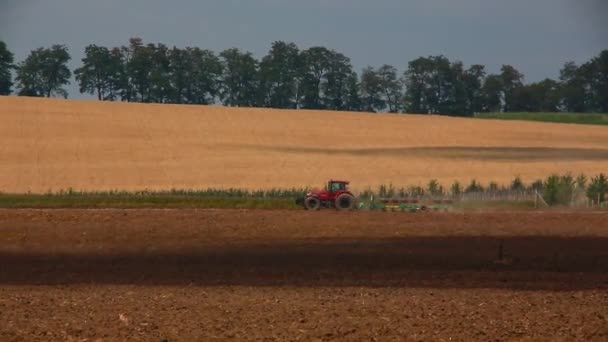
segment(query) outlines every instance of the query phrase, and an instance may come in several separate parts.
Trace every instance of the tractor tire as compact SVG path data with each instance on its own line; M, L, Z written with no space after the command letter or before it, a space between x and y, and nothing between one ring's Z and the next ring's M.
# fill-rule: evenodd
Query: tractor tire
M336 209L340 211L344 211L353 210L356 204L355 199L352 195L344 193L338 196L335 201L335 205Z
M321 203L319 199L315 197L307 197L304 201L304 207L308 210L315 210L315 211L320 209Z

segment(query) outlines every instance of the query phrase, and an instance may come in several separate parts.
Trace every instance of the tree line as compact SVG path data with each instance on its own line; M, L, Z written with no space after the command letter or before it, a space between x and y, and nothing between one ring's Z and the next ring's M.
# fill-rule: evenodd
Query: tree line
M451 61L445 56L421 57L409 62L405 71L401 74L394 66L366 67L359 74L354 69L348 57L334 50L319 46L301 50L296 44L279 41L273 42L269 52L259 61L252 53L234 48L217 53L196 47L171 48L163 44L145 44L141 38L131 38L127 45L111 48L95 45L87 45L81 66L73 71L81 93L96 95L98 100L155 103L192 104L209 104L220 103L227 106L341 110L375 112L459 115L465 116L481 112L608 112L608 49L580 66L571 61L564 64L558 80L549 79L526 84L522 73L510 65L503 65L498 74L488 73L484 65L473 65L466 67L461 61ZM0 95L10 95L14 86L18 96L68 97L65 85L70 83L72 72L67 65L71 58L67 46L59 45L34 50L21 62L14 64L14 56L0 40Z

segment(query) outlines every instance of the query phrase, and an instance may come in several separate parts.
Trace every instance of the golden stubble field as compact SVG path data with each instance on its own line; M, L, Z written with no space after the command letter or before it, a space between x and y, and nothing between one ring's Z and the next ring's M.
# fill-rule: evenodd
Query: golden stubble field
M409 185L425 184L429 179L438 179L447 186L455 180L466 182L473 178L483 182L495 181L506 183L518 175L528 182L555 172L585 173L590 175L608 171L608 131L607 127L525 122L464 119L433 116L391 115L259 109L237 109L214 106L191 106L108 103L89 101L0 97L0 192L43 192L71 188L78 190L161 190L175 188L195 189L213 187L264 188L318 186L331 177L351 180L355 189L382 184Z

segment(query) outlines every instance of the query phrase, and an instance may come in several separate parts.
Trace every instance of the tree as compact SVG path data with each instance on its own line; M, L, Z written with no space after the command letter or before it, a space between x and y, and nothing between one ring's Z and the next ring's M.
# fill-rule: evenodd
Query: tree
M170 76L172 72L170 68L169 53L168 47L163 44L147 44L151 52L151 61L152 67L149 74L150 86L150 92L148 100L150 102L162 103L171 102L172 94L173 90L170 81Z
M463 63L459 61L452 63L444 72L444 97L442 100L442 106L439 113L457 116L468 116L473 114L469 107L469 96L465 82L465 72Z
M502 65L500 77L502 82L502 87L504 102L504 112L511 112L516 111L518 106L516 98L517 97L516 92L520 90L523 86L523 80L524 76L518 71L513 67L509 65Z
M397 74L397 70L395 67L388 65L383 65L378 69L377 73L382 91L383 102L387 105L389 113L397 113L400 111L402 102L402 84L399 80Z
M264 57L260 65L261 85L264 89L265 96L264 100L265 106L276 108L298 108L300 99L299 84L301 63L299 49L294 43L287 43L280 41L272 42L272 46L267 56Z
M427 193L434 197L444 196L444 191L443 186L435 179L431 179L427 185Z
M151 92L152 88L151 79L151 74L154 68L153 53L154 55L154 45L148 44L150 45L144 46L142 38L135 37L130 39L128 47L123 47L123 51L127 52L128 58L126 62L126 70L129 81L129 91L132 95L132 100L142 102L151 102Z
M142 45L142 39L135 37L130 39L130 44L127 46L123 46L113 49L113 53L120 56L121 64L118 80L121 100L129 102L133 101L137 101L131 73L130 70L131 61L135 52L135 48Z
M191 96L186 103L205 104L210 104L214 103L216 98L220 96L223 67L219 57L213 52L209 50L202 50L198 48L190 48L190 54L193 62L191 70Z
M592 73L591 85L593 100L593 110L600 112L608 112L608 50L603 50L600 55L594 58L590 61Z
M219 95L225 105L250 107L255 106L261 103L259 89L259 82L258 75L259 65L257 61L250 52L242 52L235 48L223 51L220 55L223 71L221 79L222 86Z
M429 80L429 84L427 86L427 106L432 114L448 114L449 110L448 106L445 105L450 95L449 93L451 84L450 65L450 61L444 56L433 56L429 58L431 70L431 76Z
M598 204L598 205L606 201L606 195L608 192L608 178L605 174L601 174L592 178L589 186L587 190L587 197L592 201Z
M362 110L369 112L376 112L384 110L386 104L383 98L383 90L380 77L374 68L370 66L364 68L361 75L361 88Z
M190 93L192 60L190 50L189 48L183 49L178 49L177 47L173 47L168 53L168 57L169 67L172 71L169 76L169 82L171 89L171 102L179 104L188 102L191 97Z
M332 110L347 110L350 95L352 82L352 78L356 77L349 58L340 53L333 51L330 55L327 74L326 75L326 81L322 86L322 90L325 95L323 101L325 108Z
M327 109L342 110L347 109L354 110L360 106L354 102L359 102L356 75L353 70L349 59L341 53L322 47L313 47L302 52L296 66L299 74L296 78L298 89L296 100L297 107L301 107L309 109Z
M473 65L463 73L461 80L465 93L465 113L470 115L477 113L482 112L484 108L484 97L483 86L486 74L484 65Z
M308 109L324 109L324 105L323 101L324 95L322 91L323 85L327 80L326 78L329 70L329 66L332 52L324 47L311 47L300 54L302 79L300 86L300 93L302 97L301 102L302 107Z
M2 41L0 41L0 95L9 95L13 84L12 79L12 71L13 67L14 55L7 48L6 44Z
M62 45L54 45L50 48L39 48L31 52L25 60L18 65L17 70L17 79L20 96L35 96L42 97L61 96L67 98L68 95L63 86L70 83L71 72L67 66L67 63L71 58L66 47Z
M189 47L185 49L178 49L174 47L168 54L169 68L170 71L168 76L171 93L171 102L176 103L199 104L210 104L215 102L215 99L221 95L221 85L223 69L222 63L215 53L209 50L204 50Z
M568 174L561 176L555 174L548 177L545 181L543 187L544 191L543 196L544 200L550 205L567 205L571 203L573 196L575 181L572 175Z
M587 91L587 81L583 75L582 70L573 62L567 62L561 70L560 73L560 104L563 109L568 112L585 112L588 110Z
M481 91L482 95L482 112L501 112L503 107L503 83L501 77L498 75L488 75L485 80Z
M430 88L430 83L433 76L434 68L434 62L430 57L428 58L421 57L408 63L408 68L404 73L402 81L405 86L406 90L404 98L404 107L407 112L417 114L426 114L431 111L430 104L433 100L431 98L432 96Z
M417 113L432 113L437 114L460 115L465 114L465 110L466 92L462 82L463 72L463 66L461 62L451 63L445 56L431 56L427 58L421 57L409 63L408 68L404 74L403 80L406 90L404 98L406 112Z
M80 89L80 93L97 94L98 100L114 100L118 89L117 79L119 75L121 67L121 61L120 57L115 51L111 51L107 48L94 45L90 45L85 48L85 56L82 60L83 66L75 70L74 73Z
M352 111L362 111L362 102L361 98L359 78L356 72L353 72L348 78L346 82L346 90L347 94L346 97L345 110Z
M556 81L549 79L545 79L545 80L520 87L514 90L513 95L514 103L512 108L514 111L527 112L556 112L558 109L560 100L559 97L559 85Z

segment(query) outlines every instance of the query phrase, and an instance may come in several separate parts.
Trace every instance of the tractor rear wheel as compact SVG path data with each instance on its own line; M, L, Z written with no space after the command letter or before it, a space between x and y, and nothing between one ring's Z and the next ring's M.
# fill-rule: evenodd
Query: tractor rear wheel
M348 210L353 210L355 206L355 200L353 196L349 194L345 193L338 196L335 201L335 206L337 210L345 211Z
M320 208L321 203L319 199L315 197L307 197L304 201L304 205L307 210L319 210Z

